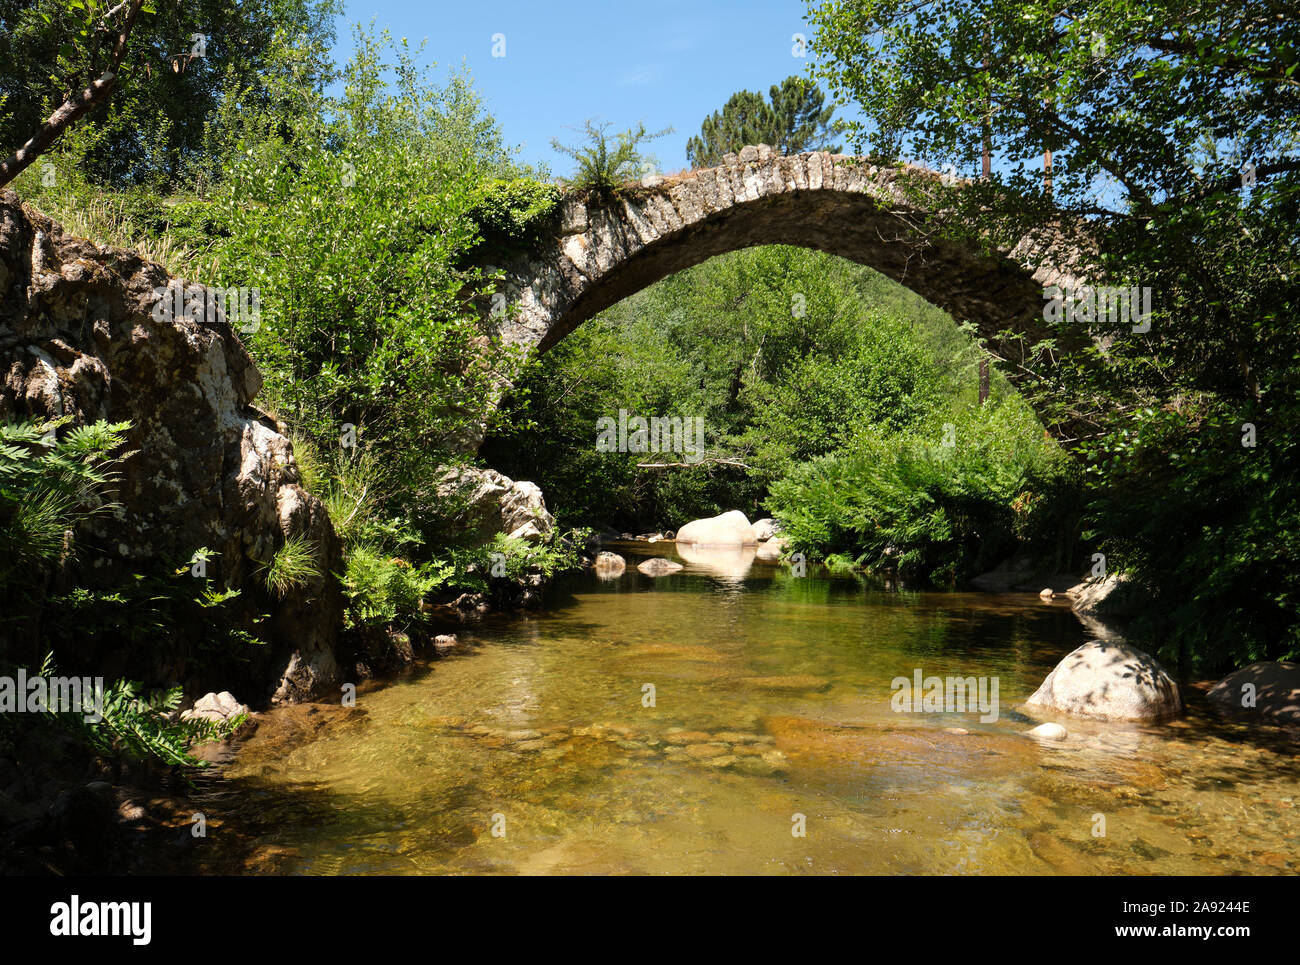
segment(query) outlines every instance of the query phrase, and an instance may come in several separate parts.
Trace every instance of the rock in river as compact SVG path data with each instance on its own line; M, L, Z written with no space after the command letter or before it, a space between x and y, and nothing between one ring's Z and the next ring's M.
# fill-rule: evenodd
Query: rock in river
M648 576L655 577L671 574L684 568L681 564L662 558L652 558L642 562L637 567L640 572Z
M676 538L677 542L709 547L736 547L757 545L758 541L752 527L744 513L737 510L733 510L715 517L691 521L679 529Z
M618 554L607 551L602 551L595 557L594 568L598 576L605 579L617 577L624 572L626 565L625 559Z
M229 691L218 693L208 693L196 701L193 708L182 712L180 716L181 720L201 719L217 723L224 723L241 714L246 714L250 711L247 706L239 703Z
M1222 710L1236 714L1262 718L1278 724L1300 724L1300 663L1265 661L1256 663L1234 672L1215 685L1208 693L1209 700Z
M1076 716L1107 720L1132 720L1159 721L1178 716L1183 708L1177 685L1159 663L1145 652L1126 645L1093 640L1067 654L1027 701L1029 705Z

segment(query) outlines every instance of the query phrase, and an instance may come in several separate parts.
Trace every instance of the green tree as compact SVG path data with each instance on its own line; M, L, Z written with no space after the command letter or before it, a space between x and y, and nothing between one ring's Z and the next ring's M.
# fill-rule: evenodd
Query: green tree
M35 132L56 107L77 95L109 67L115 67L111 98L95 100L82 123L90 130L82 141L84 171L92 180L115 186L143 183L171 186L185 178L213 172L213 154L228 143L217 115L223 102L244 111L260 111L274 98L275 87L291 78L295 85L319 92L334 76L328 53L334 39L334 22L342 6L335 0L202 0L146 5L116 66L112 63L116 34L96 26L112 4L98 0L83 3L64 0L0 0L0 143L15 148Z
M260 292L260 325L245 335L267 381L265 398L289 424L324 451L337 452L340 439L354 427L356 444L385 450L387 471L403 484L427 485L439 460L454 455L488 415L495 364L508 368L507 353L482 343L475 314L463 298L483 285L481 274L461 264L480 236L471 214L481 202L483 181L514 173L494 124L483 130L482 105L459 75L445 86L433 84L407 45L358 30L355 55L343 72L344 86L339 98L320 96L288 122L290 137L250 134L224 175L217 201L227 234L216 248L211 282ZM476 129L484 150L460 141L466 129Z
M790 76L769 90L770 103L761 94L745 90L738 92L731 97L721 111L716 111L703 121L700 135L691 137L687 142L686 153L692 168L708 167L720 164L724 155L748 145L767 144L786 155L817 150L839 151L840 147L830 145L838 126L832 122L833 106L824 106L824 94L811 80L797 76Z
M935 231L960 236L983 230L1005 240L1044 228L1049 262L1094 250L1079 266L1090 282L1151 289L1150 330L1095 321L1068 326L1020 354L1014 363L1042 373L1041 402L1083 431L1076 443L1088 472L1093 500L1089 536L1114 568L1125 569L1154 595L1141 621L1163 653L1203 672L1263 656L1295 654L1300 636L1300 569L1293 551L1300 520L1289 481L1300 472L1300 451L1289 441L1300 412L1300 355L1295 350L1300 182L1299 22L1288 5L1268 0L1231 7L1190 5L1166 0L1105 0L1065 11L1047 2L941 0L919 6L899 0L865 0L855 4L810 2L819 74L839 96L858 102L866 120L852 126L852 139L884 157L919 157L974 172L986 134L996 154L991 177L936 195ZM1034 161L1051 150L1051 189ZM1262 434L1243 446L1247 424Z

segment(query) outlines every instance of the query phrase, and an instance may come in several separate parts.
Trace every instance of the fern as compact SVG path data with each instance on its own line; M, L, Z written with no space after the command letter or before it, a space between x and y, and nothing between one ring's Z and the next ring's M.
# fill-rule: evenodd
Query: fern
M616 195L629 182L642 175L643 169L655 167L654 160L642 152L640 145L671 133L671 127L650 134L642 123L634 128L619 133L612 138L607 134L609 123L594 124L590 119L583 125L586 143L575 146L565 146L557 140L551 141L554 149L574 159L578 168L571 183L579 191L589 191L598 195Z
M115 466L133 452L112 459L111 453L122 445L130 423L100 423L72 428L60 438L58 431L69 423L70 416L48 421L28 420L0 425L0 599L9 595L10 584L30 586L40 583L48 571L73 552L72 532L78 522L115 506L104 498L107 489L116 479Z
M85 710L45 714L41 717L60 726L94 751L109 757L155 761L188 769L205 768L206 763L193 757L188 750L197 743L223 739L235 731L248 717L243 714L221 723L198 719L181 721L175 717L183 698L180 686L146 694L138 681L118 680L104 690L100 720L87 722ZM46 654L39 671L40 676L47 678L57 675L54 654ZM0 726L13 726L7 721L0 721Z

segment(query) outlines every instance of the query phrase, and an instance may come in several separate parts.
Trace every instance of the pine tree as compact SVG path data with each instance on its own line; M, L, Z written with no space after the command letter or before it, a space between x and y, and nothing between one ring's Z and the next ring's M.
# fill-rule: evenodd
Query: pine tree
M838 151L840 147L829 144L838 126L831 120L835 107L824 107L824 94L813 81L797 76L791 76L770 88L768 102L759 93L743 90L733 94L721 111L716 111L703 121L700 136L688 139L686 153L693 168L718 165L726 153L735 152L747 145L768 144L783 154L793 154L814 150Z

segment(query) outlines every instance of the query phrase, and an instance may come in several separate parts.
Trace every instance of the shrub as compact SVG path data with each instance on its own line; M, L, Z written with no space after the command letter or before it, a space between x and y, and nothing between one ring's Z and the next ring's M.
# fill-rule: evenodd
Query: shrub
M51 710L35 715L0 714L0 746L13 746L18 728L57 727L72 735L81 746L112 761L150 761L192 769L206 768L207 763L192 756L189 751L194 744L224 739L240 727L247 718L243 713L221 723L200 719L180 720L176 713L182 701L181 687L146 692L140 682L118 679L104 689L102 706L96 706L91 695L83 695L83 708ZM58 673L52 652L48 652L38 670L28 672L30 676L52 677ZM86 720L97 711L99 720Z
M1068 460L1047 444L1015 451L997 414L978 411L967 420L928 434L862 434L851 448L796 466L787 476L773 484L768 503L793 548L814 558L847 557L866 567L896 568L901 577L925 584L952 585L992 567L1021 546L1021 540L1055 540L1059 531L1034 515L1050 513L1049 507L1068 490Z
M439 584L432 567L418 567L387 554L370 545L361 544L350 547L346 552L345 571L341 576L346 600L345 626L350 629L383 626L405 629L422 620L420 605L425 594Z
M552 220L556 212L561 193L557 187L531 178L490 179L480 186L477 200L469 210L469 217L478 226L484 246L500 248L526 245L536 239L540 233Z

